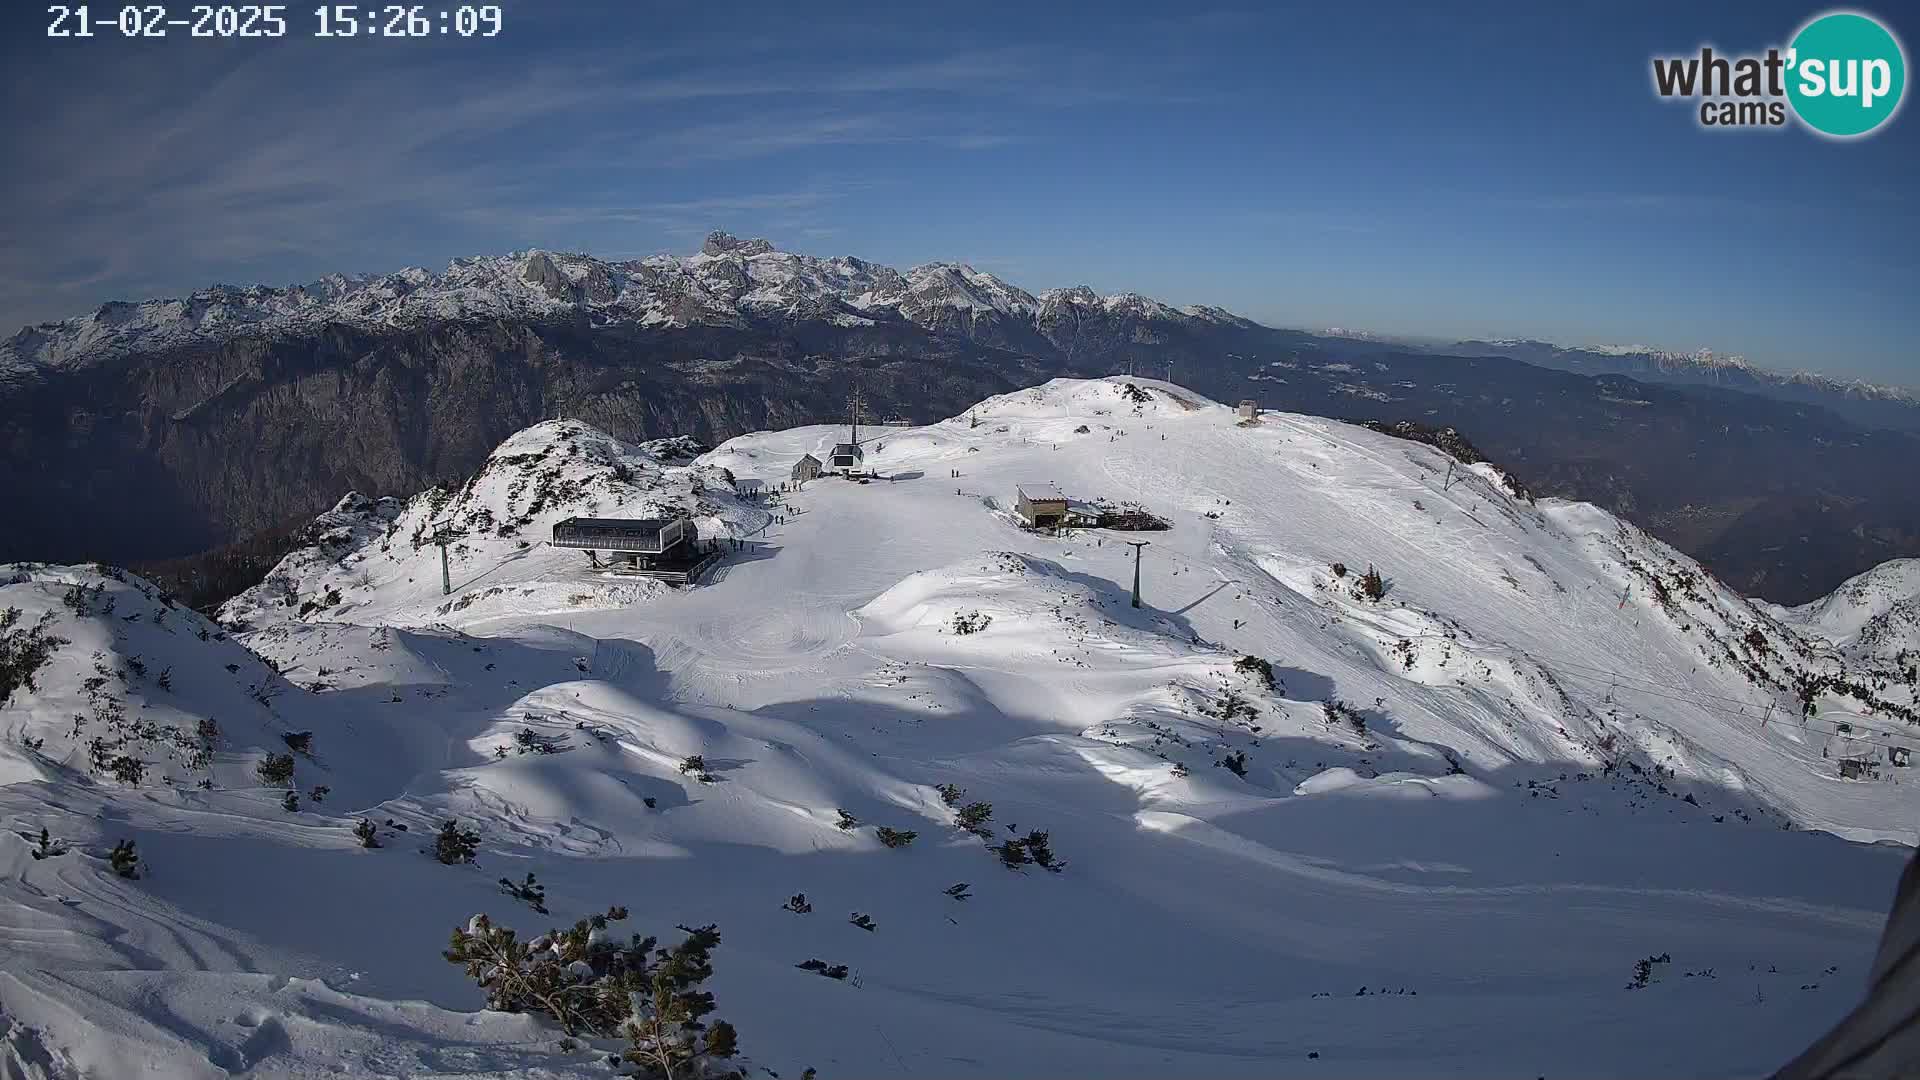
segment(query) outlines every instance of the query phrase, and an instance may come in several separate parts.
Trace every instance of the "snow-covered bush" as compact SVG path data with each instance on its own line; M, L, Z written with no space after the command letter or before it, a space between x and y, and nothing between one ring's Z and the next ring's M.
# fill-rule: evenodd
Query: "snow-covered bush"
M472 862L476 853L480 837L476 830L459 828L456 820L449 820L444 823L434 842L434 854L437 860L446 865L452 865Z
M837 809L838 819L835 825L842 831L851 831L860 824L859 819L844 809Z
M738 1034L729 1023L703 1020L716 1009L713 993L699 989L713 973L711 952L721 942L716 926L682 927L687 939L672 948L656 948L657 938L632 935L626 943L614 941L608 925L626 918L625 908L616 908L524 942L480 913L454 932L445 959L465 966L466 972L486 993L490 1010L541 1013L556 1021L569 1036L625 1037L630 1043L622 1059L645 1077L701 1075L707 1067L738 1052Z
M955 613L951 623L951 630L958 635L968 635L985 631L993 620L991 616L976 610L964 613Z
M888 848L895 848L910 845L917 836L917 832L910 830L896 830L889 827L882 826L877 828L876 833L879 840Z
M935 788L944 804L949 807L958 807L966 791L951 783L944 783Z
M1641 989L1649 985L1655 965L1668 964L1672 961L1669 953L1663 953L1658 955L1649 956L1636 962L1632 981L1628 984L1627 989Z
M270 753L256 767L256 775L264 785L289 785L293 780L295 764L292 754L278 755Z
M378 838L376 826L369 819L361 819L354 828L354 835L363 848L377 848L382 846Z
M1355 733L1364 737L1367 733L1367 727L1364 715L1357 709L1338 700L1323 702L1323 711L1328 724L1344 723L1351 727Z
M128 784L138 784L143 780L147 766L145 760L122 754L113 758L108 766L108 770L117 781Z
M140 871L141 860L135 849L134 841L118 841L108 856L110 866L116 875L130 879L137 879L141 876Z
M871 916L864 913L855 912L850 914L849 923L866 931L873 932L877 930L877 925Z
M0 706L5 706L17 688L25 687L29 692L38 692L35 676L57 650L70 642L51 633L49 629L54 617L53 612L47 611L32 626L20 626L21 612L17 607L10 607L0 612Z
M1239 658L1235 663L1235 670L1257 680L1269 691L1276 691L1278 687L1271 663L1267 660L1257 656L1247 655Z
M1001 860L1002 864L1011 869L1020 869L1029 864L1033 864L1055 873L1061 872L1066 864L1058 860L1050 847L1050 834L1042 830L1032 830L1023 838L1011 838L999 845L989 847Z
M956 812L955 825L963 830L984 838L990 835L985 825L992 815L992 804L984 802L973 802Z
M798 914L807 914L812 912L813 908L804 893L796 893L788 899L786 903L782 905L783 909Z
M1057 860L1050 847L1050 833L1042 830L1033 830L1028 833L1023 842L1029 856L1034 863L1052 872L1060 872L1066 864Z

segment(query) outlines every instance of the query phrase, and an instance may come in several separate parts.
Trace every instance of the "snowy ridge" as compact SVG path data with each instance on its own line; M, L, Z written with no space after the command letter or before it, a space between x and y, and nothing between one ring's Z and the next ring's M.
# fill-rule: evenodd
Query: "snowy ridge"
M778 488L797 459L848 437L831 426L746 434L687 462L685 445L630 446L569 420L538 425L507 440L469 484L400 501L349 497L317 520L307 542L212 624L89 567L0 569L0 605L70 641L0 713L0 1071L25 1075L604 1077L615 1040L573 1040L534 1016L499 1013L439 950L478 911L527 935L624 903L639 934L717 922L715 1013L739 1027L747 1075L1127 1076L1542 1075L1570 1065L1601 1075L1757 1075L1785 1061L1853 1003L1920 814L1920 790L1884 751L1916 740L1915 674L1727 591L1684 556L1590 505L1521 498L1488 463L1460 467L1431 446L1324 419L1271 412L1244 426L1231 409L1166 382L1068 379L993 398L937 425L865 433L868 484L827 476L762 502L734 494L742 480ZM543 539L560 516L648 512L669 505L695 513L703 534L747 540L693 589L611 582ZM1142 506L1169 525L1148 533L1023 531L1013 512L1014 485L1045 482L1085 502ZM155 723L115 751L148 762L143 776L94 767L87 744L114 712ZM451 817L480 833L478 865L441 865L424 836ZM173 735L218 716L211 762L168 759ZM300 731L291 786L261 781L254 767ZM1008 859L1003 844L1044 832L1059 871ZM131 838L151 866L139 881L115 876L101 856ZM453 597L441 597L435 529L456 529ZM544 886L545 917L499 888L532 872ZM1880 777L1841 778L1836 759L1870 752ZM1895 567L1869 599L1891 611L1908 572ZM1641 989L1627 990L1637 960L1664 952ZM42 826L70 853L32 857ZM1135 540L1141 540L1141 607L1130 604ZM799 965L847 965L838 980ZM363 819L383 846L357 846Z
M1920 559L1895 559L1849 579L1826 598L1792 609L1775 609L1779 617L1807 632L1822 637L1838 645L1911 665L1920 656Z
M0 343L0 376L22 377L36 368L67 370L86 367L132 351L222 340L245 334L284 335L335 324L365 328L402 327L435 320L583 315L600 322L617 321L647 326L738 325L760 318L820 319L848 324L896 317L933 330L952 314L971 321L985 314L1029 322L1055 311L1087 305L1152 319L1252 326L1245 320L1214 307L1175 308L1131 293L1103 297L1084 287L1034 294L961 263L931 263L903 272L851 257L821 258L778 251L765 239L741 240L716 231L693 257L660 256L612 263L582 255L538 251L455 260L439 275L416 267L381 276L336 276L288 288L217 286L180 299L109 303L90 315L29 327Z
M669 510L690 513L701 539L739 536L765 526L767 512L736 500L726 470L686 463L703 447L682 436L631 446L575 421L544 422L514 435L457 491L433 489L407 501L350 494L308 528L307 542L289 554L256 586L225 604L220 618L231 625L257 629L290 621L355 622L397 626L465 625L505 612L620 606L642 600L660 587L651 581L597 574L572 582L564 572L586 562L583 553L549 548L545 543L554 523L571 516L652 517ZM439 535L449 536L449 573L462 587L452 600L442 595Z

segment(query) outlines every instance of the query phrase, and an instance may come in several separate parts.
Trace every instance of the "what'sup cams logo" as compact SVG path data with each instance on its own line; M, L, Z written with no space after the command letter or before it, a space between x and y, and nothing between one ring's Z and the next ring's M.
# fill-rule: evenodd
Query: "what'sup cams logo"
M1871 16L1851 11L1836 11L1817 16L1801 27L1784 50L1774 47L1759 55L1721 55L1704 45L1696 55L1653 58L1653 87L1660 98L1698 100L1698 124L1710 128L1780 128L1794 118L1819 135L1842 139L1865 136L1883 127L1897 113L1904 93L1906 61L1901 43L1885 25Z

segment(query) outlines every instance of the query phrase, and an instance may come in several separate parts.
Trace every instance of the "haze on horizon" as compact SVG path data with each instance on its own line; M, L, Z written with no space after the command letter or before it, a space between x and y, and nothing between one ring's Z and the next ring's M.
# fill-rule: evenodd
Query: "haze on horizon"
M181 295L216 281L282 284L536 246L617 259L695 250L709 228L769 237L786 250L889 262L965 261L1032 290L1078 284L1222 306L1269 324L1440 338L1527 336L1569 344L1636 342L1744 355L1763 366L1918 385L1920 220L1908 191L1920 153L1910 113L1871 139L1830 143L1800 131L1712 134L1649 89L1648 58L1700 47L1757 51L1782 42L1818 8L1784 4L1626 5L1591 12L1489 4L1470 17L1409 3L1380 8L971 7L939 11L727 5L685 10L585 0L567 4L508 3L499 39L318 40L295 4L293 36L278 42L47 40L41 8L15 8L1 76L14 107L0 125L10 167L0 178L0 331L86 312L106 300ZM1910 15L1873 11L1911 41Z

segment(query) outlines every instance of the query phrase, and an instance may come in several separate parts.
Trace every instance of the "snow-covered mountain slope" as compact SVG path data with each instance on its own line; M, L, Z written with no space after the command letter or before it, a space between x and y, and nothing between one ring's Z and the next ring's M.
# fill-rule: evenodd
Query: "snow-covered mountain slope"
M91 570L26 566L0 574L0 606L70 642L0 710L10 763L0 795L0 1060L24 1075L254 1075L607 1076L603 1062L528 1016L497 1013L439 950L476 911L529 934L622 903L641 934L718 923L714 1014L738 1025L750 1075L1133 1076L1752 1075L1782 1063L1848 1009L1920 815L1920 790L1885 752L1914 742L1913 678L1732 595L1672 550L1590 506L1518 499L1491 465L1454 466L1434 448L1330 421L1272 413L1253 423L1173 385L1117 379L1050 382L929 427L862 432L871 481L822 478L762 504L722 489L785 481L795 460L846 438L841 427L753 433L675 466L565 421L517 435L463 491L383 504L349 499L217 627L157 627L136 583L112 613L62 600ZM96 650L111 668L166 647L172 691L124 678L101 684L129 713L220 714L211 788L95 773L67 733ZM604 515L671 503L746 541L697 586L614 595L579 554L544 547L545 528L593 502ZM1165 531L1028 533L1011 512L1018 483L1164 517ZM298 810L251 768L286 730L314 733L297 762ZM428 858L422 833L451 817L480 832L479 867ZM438 550L412 536L449 519L468 531L451 602L439 595ZM1064 869L1009 868L988 849L1039 830ZM133 838L151 872L123 880L96 856ZM531 870L546 887L544 918L500 889ZM228 684L226 631L267 657ZM15 835L44 828L76 850L38 861ZM1840 779L1837 757L1876 751L1881 779ZM972 803L991 804L976 836L955 823ZM376 823L382 849L358 848L351 828ZM796 965L847 965L841 980ZM889 848L881 827L917 835Z
M538 251L454 260L440 275L417 267L379 276L335 276L288 288L217 286L180 299L109 303L92 314L24 329L0 344L0 380L40 368L69 369L94 365L128 353L247 334L274 336L306 332L325 325L405 326L434 320L584 315L600 323L617 321L643 326L738 325L767 316L819 319L848 324L898 317L929 329L973 331L979 319L998 317L1029 327L1095 310L1174 322L1203 322L1250 328L1251 323L1215 307L1180 309L1130 293L1103 297L1084 287L1032 294L967 265L933 262L904 272L851 257L821 258L778 251L764 239L743 241L716 231L693 257L660 255L637 261L609 262L582 255Z
M544 542L555 523L569 517L648 517L671 511L691 514L700 539L729 538L764 528L770 517L765 509L739 501L725 470L689 462L703 448L687 439L664 439L633 447L574 421L551 421L526 429L503 443L459 490L432 489L403 502L351 494L310 526L307 539L258 585L225 604L220 618L232 626L259 629L299 617L394 626L469 623L498 616L632 605L663 588L645 579L573 573L588 563L582 551L552 548ZM436 537L448 539L445 581ZM444 593L447 584L458 585L457 596Z
M1774 609L1782 619L1806 632L1866 655L1908 666L1920 661L1920 559L1892 560L1854 577L1821 600L1792 609Z

